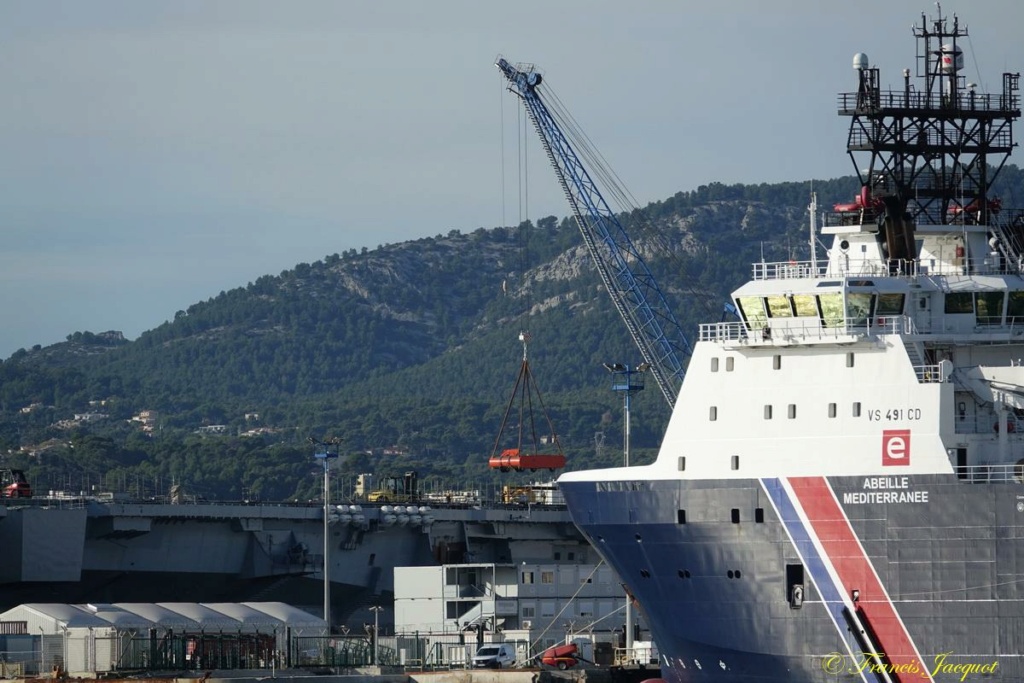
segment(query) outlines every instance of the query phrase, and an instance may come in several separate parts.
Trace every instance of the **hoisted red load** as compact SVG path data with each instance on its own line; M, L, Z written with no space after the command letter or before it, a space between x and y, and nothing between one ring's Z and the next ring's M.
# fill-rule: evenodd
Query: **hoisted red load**
M489 467L503 472L547 469L553 471L564 467L566 460L551 422L544 408L539 389L533 379L527 356L528 333L523 332L518 336L523 345L523 357L522 364L489 460ZM502 437L518 398L519 429L514 448L502 443ZM538 438L532 405L536 398L548 428L547 436L543 439Z

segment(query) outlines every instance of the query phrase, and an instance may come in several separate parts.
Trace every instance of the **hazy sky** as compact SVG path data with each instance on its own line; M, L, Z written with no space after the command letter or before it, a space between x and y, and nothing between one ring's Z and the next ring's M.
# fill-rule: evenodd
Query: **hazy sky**
M569 213L530 129L527 206L521 214L516 176L518 101L506 93L494 57L537 64L549 84L642 205L714 181L752 183L831 178L853 172L844 148L846 123L835 114L836 93L856 88L851 56L861 50L881 69L883 85L899 85L902 67L915 68L912 26L934 10L933 2L800 0L395 1L127 0L5 0L0 6L0 203L5 247L0 252L0 359L23 347L57 342L75 330L121 330L131 339L173 317L177 310L259 278L346 250ZM1020 38L1024 7L1020 0L944 3L970 27L966 73L986 91L999 91L1001 72L1024 69Z

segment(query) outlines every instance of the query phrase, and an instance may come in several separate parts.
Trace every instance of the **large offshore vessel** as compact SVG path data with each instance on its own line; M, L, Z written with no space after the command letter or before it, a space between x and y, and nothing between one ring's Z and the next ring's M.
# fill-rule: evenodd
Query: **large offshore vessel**
M839 115L851 118L847 144L862 186L858 197L826 214L819 234L832 241L826 259L810 261L754 264L752 279L732 294L742 321L703 325L656 462L647 466L566 473L558 480L574 521L625 582L645 612L662 655L661 676L672 681L801 681L1024 680L1024 421L1024 211L1003 208L991 188L1013 149L1012 124L1019 116L1018 74L1004 72L999 93L982 93L962 76L964 26L940 13L913 26L918 46L916 74L906 68L900 86L886 90L864 54L854 56L858 88L838 96Z

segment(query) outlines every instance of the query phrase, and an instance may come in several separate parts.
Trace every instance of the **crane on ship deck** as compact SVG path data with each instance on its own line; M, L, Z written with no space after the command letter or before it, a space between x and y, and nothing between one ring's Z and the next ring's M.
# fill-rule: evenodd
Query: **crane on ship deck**
M509 90L521 99L540 137L542 144L571 207L575 219L605 287L670 407L674 405L684 374L683 357L692 354L692 348L648 267L617 216L611 209L563 131L575 131L570 116L556 117L545 103L539 89L544 79L532 65L512 65L500 56L495 64L509 82ZM585 140L580 134L576 139Z

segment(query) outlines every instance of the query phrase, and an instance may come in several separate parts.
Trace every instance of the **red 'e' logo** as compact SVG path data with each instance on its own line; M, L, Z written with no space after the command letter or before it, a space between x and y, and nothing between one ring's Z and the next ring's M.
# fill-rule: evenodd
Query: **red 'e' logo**
M882 466L910 466L910 430L883 430L882 435Z

